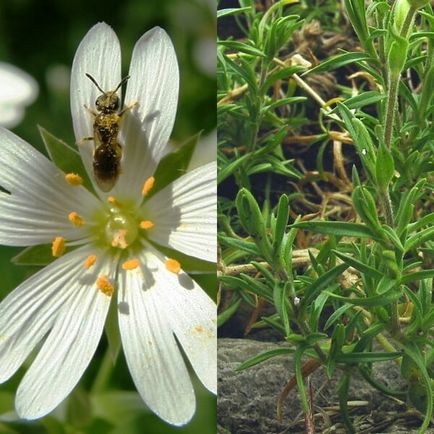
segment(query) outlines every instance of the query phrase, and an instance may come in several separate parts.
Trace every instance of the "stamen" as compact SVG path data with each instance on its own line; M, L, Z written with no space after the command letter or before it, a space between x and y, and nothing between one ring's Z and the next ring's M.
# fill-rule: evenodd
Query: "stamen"
M127 261L126 261L122 264L122 268L125 270L132 270L137 268L140 264L139 260L136 258L134 258Z
M152 189L155 183L155 178L152 176L145 181L143 186L142 193L143 196L147 196Z
M84 268L87 269L91 268L96 262L97 257L95 256L97 255L91 255L87 257L84 266Z
M74 212L69 213L68 218L71 223L75 226L80 227L84 226L85 223L84 220L77 212L73 211Z
M148 220L144 220L140 222L140 228L146 230L150 229L154 227L154 223L152 221Z
M97 288L104 294L110 297L113 293L114 292L114 288L113 286L105 275L102 275L97 278L96 283Z
M83 181L82 177L75 173L69 173L65 175L65 179L67 183L73 186L83 185Z
M126 239L126 237L128 233L126 229L119 229L114 235L111 244L113 247L117 247L123 249L127 248L129 244L128 243Z
M52 243L52 256L54 257L58 257L62 256L65 251L65 238L60 236L54 239Z
M170 258L168 258L165 263L166 269L171 272L177 274L181 271L181 265L177 260Z
M114 196L108 196L107 200L108 202L109 203L114 206L119 206L119 202L117 200Z

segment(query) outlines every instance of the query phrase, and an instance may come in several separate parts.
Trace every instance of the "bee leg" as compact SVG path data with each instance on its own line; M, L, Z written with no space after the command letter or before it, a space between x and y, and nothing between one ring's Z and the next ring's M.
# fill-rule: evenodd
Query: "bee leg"
M95 117L99 114L90 108L85 104L84 107L87 111Z
M76 143L80 146L85 144L85 142L89 141L93 141L94 139L95 138L91 136L89 137L84 137L82 138Z
M137 101L127 106L122 110L118 113L119 118L120 117L126 112L133 109L135 107L139 105L139 102Z

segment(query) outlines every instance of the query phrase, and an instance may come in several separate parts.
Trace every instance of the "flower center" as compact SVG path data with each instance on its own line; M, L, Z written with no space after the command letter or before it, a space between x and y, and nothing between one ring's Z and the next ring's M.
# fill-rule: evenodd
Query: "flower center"
M116 207L112 207L110 210L109 217L105 224L104 233L106 241L113 247L123 249L125 249L130 246L136 239L139 233L137 220L132 216Z

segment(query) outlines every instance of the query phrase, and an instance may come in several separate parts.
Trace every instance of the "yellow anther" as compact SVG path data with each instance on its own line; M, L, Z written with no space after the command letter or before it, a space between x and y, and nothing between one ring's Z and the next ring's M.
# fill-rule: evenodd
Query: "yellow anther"
M76 186L81 185L83 184L83 180L82 177L77 174L73 173L69 173L65 175L65 179L69 185Z
M114 206L119 206L119 202L117 200L114 196L108 196L107 199L108 203Z
M124 249L128 247L128 243L126 238L127 234L128 233L126 229L118 229L112 239L111 246L119 248Z
M154 227L154 223L152 221L148 220L144 220L140 222L140 228L146 230L150 229Z
M147 196L152 189L155 183L155 178L152 176L145 181L142 190L142 194L143 196Z
M96 283L97 288L104 294L111 297L114 291L114 287L113 286L105 275L102 275L97 278Z
M87 257L84 266L84 268L87 269L91 268L96 262L97 257L95 256L97 255L91 255Z
M58 257L62 256L65 251L65 238L60 236L54 239L52 243L52 254L54 257Z
M181 265L178 261L174 259L168 258L165 263L166 269L171 272L177 274L181 271Z
M139 260L136 258L134 258L127 261L126 261L122 264L122 268L125 270L132 270L137 268L140 264Z
M84 219L76 212L74 211L70 213L69 212L68 219L74 226L81 227L85 224Z

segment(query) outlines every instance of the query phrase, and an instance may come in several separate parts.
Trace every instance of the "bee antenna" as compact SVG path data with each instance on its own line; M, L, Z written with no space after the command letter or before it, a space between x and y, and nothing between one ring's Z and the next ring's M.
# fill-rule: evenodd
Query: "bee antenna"
M103 90L101 88L97 82L90 74L86 73L85 74L95 85L98 89L99 90L104 94L105 94L107 93Z
M129 74L128 76L125 76L120 82L114 91L115 92L130 78Z

